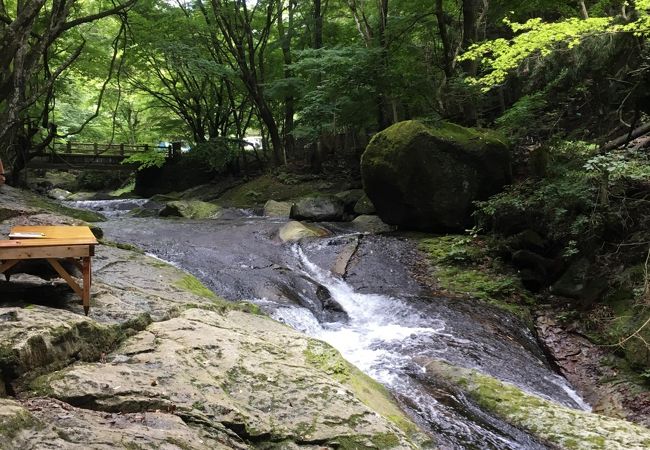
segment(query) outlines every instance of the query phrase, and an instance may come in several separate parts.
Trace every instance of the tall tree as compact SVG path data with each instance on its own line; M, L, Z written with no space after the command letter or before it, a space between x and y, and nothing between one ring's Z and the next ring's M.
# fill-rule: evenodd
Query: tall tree
M215 51L226 53L229 65L240 74L241 79L258 111L259 116L268 131L272 146L274 163L279 166L284 162L283 155L283 143L278 125L265 91L265 71L268 43L277 18L278 0L261 0L251 4L245 0L210 0L210 11L199 1L208 26L215 25L223 37L223 41L213 40Z
M20 1L10 4L0 1L0 152L10 167L12 174L11 182L16 183L20 172L31 158L43 150L57 135L57 126L49 119L55 99L55 82L79 58L86 45L84 34L86 25L110 16L123 17L136 0L127 0L122 3L112 3L110 8L103 8L99 2L83 3L77 0L53 0L49 3L44 0Z

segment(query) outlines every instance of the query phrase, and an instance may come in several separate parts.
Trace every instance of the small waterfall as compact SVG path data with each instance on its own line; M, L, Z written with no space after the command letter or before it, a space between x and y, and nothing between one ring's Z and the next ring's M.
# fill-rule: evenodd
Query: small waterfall
M332 296L348 314L348 323L320 323L308 309L291 306L279 307L272 313L273 317L313 337L323 340L339 350L344 357L367 374L390 388L398 398L402 398L417 420L432 431L447 448L463 449L468 448L515 449L528 450L546 448L526 434L478 409L468 399L453 397L459 394L443 393L432 395L430 386L424 386L418 379L424 370L414 361L420 356L444 359L452 363L459 363L452 355L459 348L481 345L453 334L444 319L421 312L407 300L375 294L364 294L357 292L342 279L333 275L310 261L298 244L292 250L299 264L297 269L327 288ZM574 408L589 409L563 378L545 369L538 369L545 374L538 390L528 385L519 387L525 390Z
M136 208L141 207L149 201L148 199L115 199L113 200L90 200L66 201L62 202L67 206L74 208L85 209L98 212L108 217L114 218L123 216L127 214L132 210Z

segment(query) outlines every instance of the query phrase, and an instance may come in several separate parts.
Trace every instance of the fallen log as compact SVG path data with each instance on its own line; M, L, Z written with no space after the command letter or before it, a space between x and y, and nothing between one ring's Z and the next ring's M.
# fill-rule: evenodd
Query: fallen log
M631 132L627 132L623 135L604 144L600 149L600 153L605 153L626 144L632 140L644 135L650 132L650 122L642 125L636 128Z

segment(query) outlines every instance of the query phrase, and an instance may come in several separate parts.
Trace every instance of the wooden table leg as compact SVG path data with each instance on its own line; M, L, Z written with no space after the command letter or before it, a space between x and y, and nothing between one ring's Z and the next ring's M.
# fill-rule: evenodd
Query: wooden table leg
M10 269L20 261L17 260L10 260L0 263L0 273L4 273L7 282L10 280L10 275L7 271Z
M88 315L90 307L90 300L91 278L91 257L84 257L82 261L83 287L83 291L82 300L85 314Z

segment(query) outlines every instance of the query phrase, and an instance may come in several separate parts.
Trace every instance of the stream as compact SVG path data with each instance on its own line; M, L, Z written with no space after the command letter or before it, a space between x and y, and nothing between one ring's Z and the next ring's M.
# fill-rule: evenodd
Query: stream
M549 448L531 436L486 413L458 392L428 377L423 368L428 360L436 359L477 370L568 407L589 410L587 406L565 380L553 371L528 328L515 316L479 302L431 296L415 279L413 269L418 249L413 241L397 236L359 234L343 223L323 224L333 236L284 245L277 237L277 232L287 219L258 217L248 211L229 210L219 219L197 221L181 219L134 218L127 215L128 210L141 205L139 201L115 200L110 201L70 202L70 206L89 208L104 213L110 219L101 225L108 240L137 245L150 254L187 270L217 294L229 300L245 300L255 303L268 314L302 332L331 344L349 361L391 390L404 410L426 431L432 435L441 449L542 449ZM343 276L333 274L332 267L345 267Z

